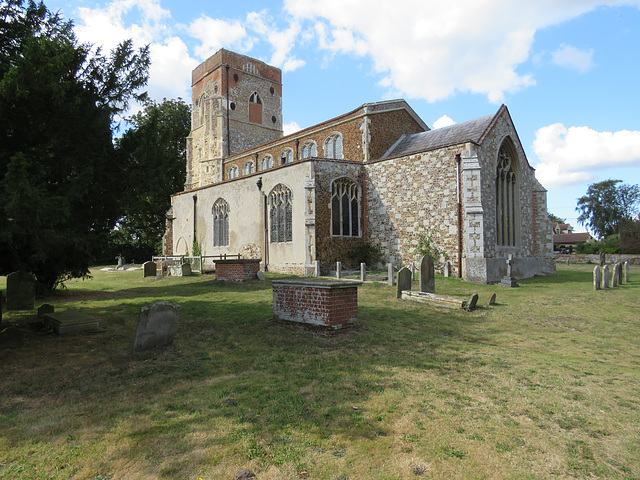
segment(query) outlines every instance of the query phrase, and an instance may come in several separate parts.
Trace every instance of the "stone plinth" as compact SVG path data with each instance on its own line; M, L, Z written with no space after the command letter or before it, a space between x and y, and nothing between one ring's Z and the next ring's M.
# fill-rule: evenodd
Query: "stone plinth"
M101 331L100 325L98 319L92 317L84 313L75 311L59 312L52 311L47 313L42 313L42 318L45 325L47 325L58 335L77 334L99 332Z
M357 320L357 288L363 282L355 281L317 280L276 280L272 281L273 289L273 301L274 319L279 320L307 324L335 329L339 329L355 324Z
M216 280L238 282L256 279L262 259L233 259L229 260L215 260L216 270Z

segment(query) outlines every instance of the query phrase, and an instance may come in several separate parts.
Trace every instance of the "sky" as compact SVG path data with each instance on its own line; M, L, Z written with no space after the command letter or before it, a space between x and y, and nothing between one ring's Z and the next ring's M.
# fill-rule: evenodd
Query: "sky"
M577 223L576 200L586 194L589 184L615 178L629 184L640 184L640 0L372 0L192 1L160 0L44 0L48 8L73 21L78 38L108 51L130 37L136 46L150 45L151 65L148 92L152 99L181 98L189 104L191 70L222 47L251 56L283 69L283 115L286 133L311 126L352 110L366 103L403 97L431 129L496 113L502 103L507 104L530 165L536 169L536 177L548 191L548 211L571 222L577 233L586 229Z

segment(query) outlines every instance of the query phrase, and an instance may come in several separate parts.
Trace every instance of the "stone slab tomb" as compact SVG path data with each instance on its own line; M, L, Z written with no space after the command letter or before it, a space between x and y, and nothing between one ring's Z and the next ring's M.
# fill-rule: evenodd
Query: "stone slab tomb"
M156 347L165 346L171 344L177 331L179 318L180 309L180 305L173 305L166 302L157 302L148 307L142 307L140 312L134 345L134 352L142 351Z
M35 278L31 273L24 271L18 271L12 273L7 276L6 282L7 310L33 310L35 306Z
M335 330L343 328L357 324L357 287L363 283L359 281L317 280L313 279L301 280L273 280L273 302L274 320L279 321L292 322L317 326Z
M216 280L224 281L237 282L252 280L256 280L262 259L230 259L226 260L218 260L215 262L216 268Z
M44 324L49 326L57 335L63 335L89 333L93 333L102 331L100 327L99 320L83 312L72 311L58 312L50 311L41 315Z

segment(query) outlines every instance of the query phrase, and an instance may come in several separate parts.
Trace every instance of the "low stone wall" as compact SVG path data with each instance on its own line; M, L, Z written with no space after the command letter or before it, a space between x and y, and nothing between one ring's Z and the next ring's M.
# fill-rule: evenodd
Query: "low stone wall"
M555 254L554 257L556 263L566 263L568 260L570 264L600 264L600 254ZM606 263L608 264L621 262L622 263L628 261L630 265L640 265L640 255L634 254L606 254Z
M273 280L273 301L274 319L279 320L308 324L336 329L347 327L357 322L357 288L363 282L353 281L313 280Z
M220 260L215 262L216 268L216 280L238 282L256 279L260 266L261 259L235 259L233 260Z

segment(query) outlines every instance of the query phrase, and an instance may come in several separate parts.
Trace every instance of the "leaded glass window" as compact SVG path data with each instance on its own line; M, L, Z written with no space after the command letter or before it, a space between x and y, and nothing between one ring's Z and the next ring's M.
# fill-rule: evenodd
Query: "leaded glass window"
M324 144L325 154L325 158L343 159L343 139L341 133L333 133L326 139Z
M518 189L513 150L509 141L504 141L499 151L496 174L496 218L497 244L503 246L516 246L517 218L517 211Z
M269 195L270 238L271 242L287 242L292 241L292 197L291 190L282 184L278 184Z
M304 159L313 157L317 157L317 147L316 143L312 141L308 141L303 144L301 151L301 159Z
M213 216L213 246L229 246L229 205L224 199L220 198L214 203L212 210Z
M331 191L332 236L360 236L360 190L357 184L349 178L341 178L332 182Z

